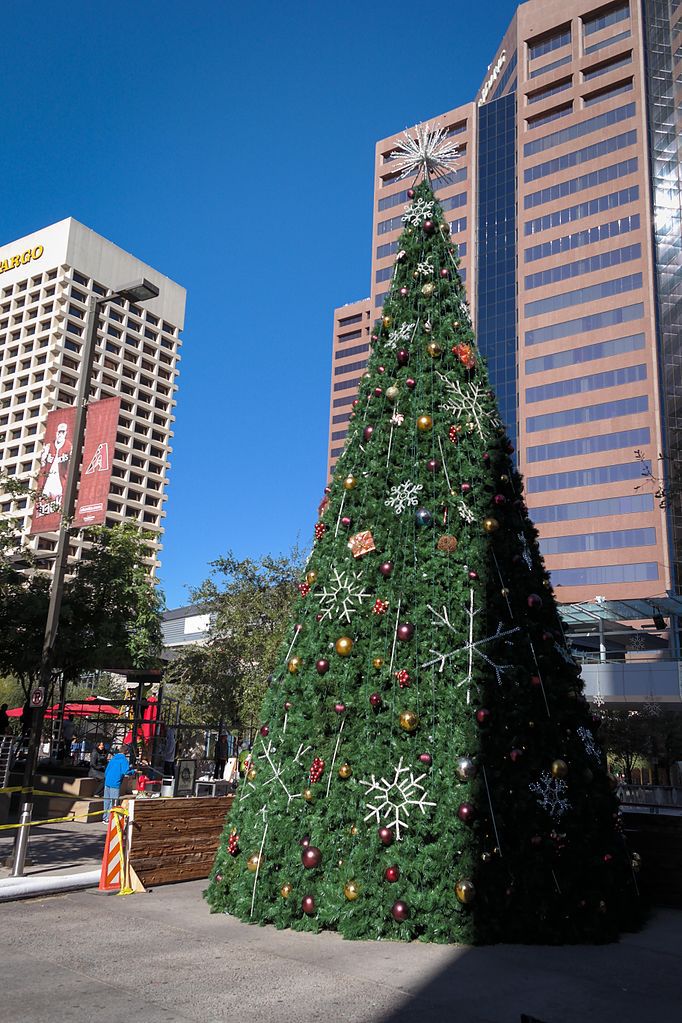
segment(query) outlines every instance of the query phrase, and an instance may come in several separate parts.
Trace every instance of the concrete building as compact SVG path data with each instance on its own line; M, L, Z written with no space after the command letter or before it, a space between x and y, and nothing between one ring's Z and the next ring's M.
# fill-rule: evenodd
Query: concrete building
M526 483L527 499L560 600L570 603L595 599L642 598L678 591L682 552L682 500L664 510L644 480L637 451L659 476L658 453L675 463L682 457L682 375L679 352L682 282L679 115L682 81L682 3L678 0L619 0L605 5L589 0L532 0L519 6L472 100L427 120L460 140L460 166L436 187L459 250L475 328ZM398 179L388 157L402 133L378 141L376 151L370 300L335 310L329 467L343 447L344 424L367 354L357 349L349 366L348 345L363 345L388 291L408 182ZM347 342L346 310L361 316L363 336Z
M75 220L69 218L0 247L0 465L5 473L27 483L37 476L47 412L75 404L87 306L91 294L102 295L144 276L160 288L159 297L139 307L121 299L109 302L100 318L91 399L120 396L121 404L106 522L109 526L122 521L135 522L152 534L148 564L152 576L158 569L173 431L175 400L185 306L186 290ZM23 542L47 555L56 548L56 534L28 535L32 507L26 497L14 502L6 493L0 496L0 514L15 516ZM70 552L78 558L82 542L75 533Z

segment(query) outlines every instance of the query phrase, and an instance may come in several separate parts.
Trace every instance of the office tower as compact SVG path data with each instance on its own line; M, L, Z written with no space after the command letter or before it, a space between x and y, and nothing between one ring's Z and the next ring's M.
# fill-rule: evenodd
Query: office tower
M181 332L184 322L185 290L155 270L70 217L0 247L0 464L4 472L28 483L38 475L46 416L50 410L75 404L88 301L93 293L100 296L145 277L160 287L159 297L139 307L123 299L114 299L102 309L90 400L120 395L121 402L106 523L134 522L151 534L148 568L153 576L159 564L173 427ZM31 505L25 497L14 503L7 494L0 496L0 513L15 516L20 537L40 555L56 549L56 534L29 536ZM71 554L77 558L82 544L79 533L73 533Z
M602 6L585 0L533 0L518 7L473 100L429 121L462 140L458 179L435 184L457 242L476 331L526 483L527 503L541 534L541 545L561 602L644 597L676 589L682 551L682 505L678 497L663 509L642 474L641 456L656 476L682 457L682 377L678 352L682 287L680 173L677 112L682 74L682 3L665 0L622 0ZM376 155L370 320L374 322L388 291L408 182L397 178L389 157L402 132L378 142ZM343 444L337 427L333 450Z

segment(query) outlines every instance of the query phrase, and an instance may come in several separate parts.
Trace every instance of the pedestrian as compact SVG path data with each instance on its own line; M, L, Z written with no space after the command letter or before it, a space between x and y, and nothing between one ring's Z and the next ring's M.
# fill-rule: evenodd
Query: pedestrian
M122 744L118 753L113 756L106 767L104 774L104 806L103 821L108 822L110 809L118 802L121 784L124 777L135 773L128 759L130 748L127 744Z
M3 703L0 707L0 736L4 736L6 733L9 726L9 719L7 711L8 709L8 703Z
M88 777L94 778L98 780L97 788L93 794L98 797L103 794L105 770L108 760L108 756L104 742L100 740L92 751L90 757L90 765Z
M223 779L228 755L228 738L227 733L221 732L216 742L214 754L214 760L215 764L214 771L214 779Z
M72 764L75 766L78 762L80 750L80 739L74 735L71 742L70 747L70 753Z

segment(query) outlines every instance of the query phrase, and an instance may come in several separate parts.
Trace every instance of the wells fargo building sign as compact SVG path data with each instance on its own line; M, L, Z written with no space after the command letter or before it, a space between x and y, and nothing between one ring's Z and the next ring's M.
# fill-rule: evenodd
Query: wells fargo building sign
M0 274L20 267L40 258L43 254L45 248L41 245L37 245L32 249L28 249L22 254L18 254L6 259L0 260Z

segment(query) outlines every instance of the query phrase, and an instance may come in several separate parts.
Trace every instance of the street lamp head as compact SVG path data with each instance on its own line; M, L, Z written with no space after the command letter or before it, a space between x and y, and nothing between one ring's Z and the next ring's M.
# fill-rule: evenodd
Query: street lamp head
M117 295L131 302L136 303L144 302L159 296L159 288L148 280L143 278L117 290Z

